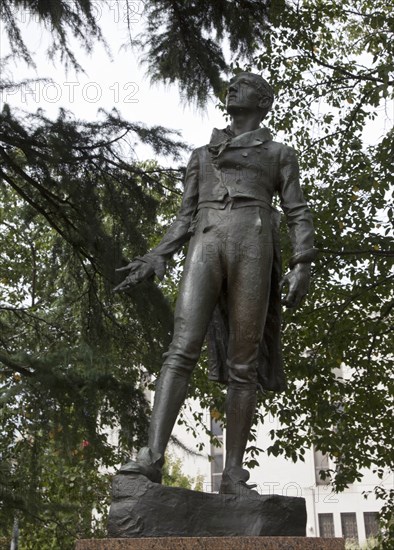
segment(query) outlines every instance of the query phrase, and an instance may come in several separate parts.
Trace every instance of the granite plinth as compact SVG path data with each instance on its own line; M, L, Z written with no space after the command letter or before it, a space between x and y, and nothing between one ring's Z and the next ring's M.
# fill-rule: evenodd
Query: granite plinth
M226 495L206 493L175 487L168 487L155 483L140 475L116 475L113 481L112 500L108 523L108 537L113 539L137 537L220 537L281 536L304 537L306 533L306 512L305 499L297 497L287 497L279 495L259 495L255 493L247 496Z
M81 540L76 542L76 550L344 550L345 543L343 538L317 538L295 537L208 537L210 538L198 537L194 538L188 537L172 537L168 538L150 538L87 540Z

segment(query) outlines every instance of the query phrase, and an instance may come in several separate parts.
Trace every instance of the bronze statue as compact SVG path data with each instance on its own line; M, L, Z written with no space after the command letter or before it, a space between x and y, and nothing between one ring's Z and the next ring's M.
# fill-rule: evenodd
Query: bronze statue
M124 290L155 274L161 279L164 275L167 261L185 242L190 241L175 313L174 334L157 384L147 446L140 450L136 459L123 466L120 471L143 474L153 481L160 483L165 450L178 414L186 396L190 376L198 360L204 339L208 338L213 378L228 382L226 405L226 460L220 491L226 494L250 494L252 487L246 484L250 474L242 468L243 458L256 406L256 392L259 385L266 389L281 391L286 387L281 363L280 334L281 287L287 283L289 291L282 303L288 307L297 307L308 291L310 279L310 263L315 257L312 218L300 188L298 162L293 149L273 140L268 129L259 125L273 104L273 93L269 84L259 75L242 71L230 81L226 101L227 111L231 117L231 125L223 130L214 129L210 143L193 151L187 169L182 204L176 219L158 246L144 256L136 259L123 269L129 270L127 277L115 290ZM289 230L293 249L289 272L280 281L280 253L278 239L279 212L270 205L275 194L279 195Z

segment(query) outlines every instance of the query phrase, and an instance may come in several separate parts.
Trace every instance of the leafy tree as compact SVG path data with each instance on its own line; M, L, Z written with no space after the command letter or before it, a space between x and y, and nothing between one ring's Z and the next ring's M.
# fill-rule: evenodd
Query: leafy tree
M366 138L393 98L393 0L344 0L340 3L327 0L230 1L150 0L144 8L148 33L138 45L153 80L177 83L184 98L203 105L211 91L222 100L226 74L246 68L263 72L273 86L278 99L267 123L276 135L298 149L307 199L314 210L320 256L314 267L314 286L301 311L284 313L284 345L290 389L282 396L263 395L261 417L271 412L278 415L283 427L272 434L273 441L268 452L299 460L312 443L338 461L336 471L331 473L334 485L339 491L360 477L362 468L374 466L381 477L392 464L392 321L393 299L392 248L393 130L388 121L374 142ZM165 188L177 189L176 173L158 174L157 167L137 167L125 161L120 132L134 133L167 154L173 147L161 129L151 132L122 120L117 114L109 114L102 122L80 126L63 111L54 124L38 113L22 124L7 108L3 114L2 174L8 195L0 199L15 204L15 217L23 222L23 242L15 238L18 224L7 219L6 245L15 251L15 272L7 271L11 307L0 318L6 334L2 363L11 425L20 426L15 412L24 383L52 398L64 365L68 374L83 378L55 396L74 412L83 410L83 393L97 413L112 384L102 381L102 394L95 394L97 383L89 375L86 348L93 364L108 373L105 357L117 357L114 378L119 384L129 373L128 389L139 383L138 369L131 369L128 358L152 371L159 366L156 343L165 343L171 324L169 310L159 291L151 284L130 293L130 300L115 303L109 291L112 281L112 266L121 263L120 245L130 257L145 251L157 237L154 227L158 193L172 204ZM9 23L15 6L29 7L45 23L53 26L57 51L77 64L68 45L68 31L84 30L76 35L89 49L100 34L92 13L92 2L57 0L50 3L31 0L4 0L1 13ZM213 409L222 411L223 392L212 388L201 370L195 373L191 394ZM31 63L15 21L7 26L16 53ZM375 491L387 501L383 512L389 527L394 495L378 486ZM68 362L55 361L57 349L53 342L76 352ZM35 276L38 264L48 266L48 278ZM341 365L350 370L351 378L335 375ZM168 281L162 288L174 299L175 291ZM64 297L56 294L58 287L71 289ZM43 353L56 368L44 368ZM41 302L40 319L30 317ZM251 445L251 462L261 451ZM94 457L105 456L103 441ZM63 334L55 325L66 317L70 326L61 323ZM290 253L285 237L284 262ZM114 396L104 418L116 405ZM18 330L18 340L12 333L13 322ZM40 242L39 252L29 245ZM58 260L50 262L53 249Z
M279 416L284 428L271 435L277 440L268 451L302 459L303 449L311 443L334 458L337 466L331 476L336 489L341 490L360 477L362 468L374 467L382 479L392 465L392 424L387 421L387 407L392 407L393 385L392 309L394 304L392 291L393 273L392 225L393 217L393 134L391 125L372 143L367 139L372 123L393 97L393 52L392 36L393 14L387 2L343 2L339 4L312 1L299 4L287 4L287 8L274 16L272 29L263 42L263 50L254 57L255 66L266 70L279 97L269 123L298 150L305 189L314 211L320 257L315 265L314 286L302 310L285 314L285 356L290 376L289 391L281 398L272 400L268 408ZM388 506L383 510L389 522L393 505L392 495L386 493ZM343 377L334 374L340 366L347 368L352 375Z

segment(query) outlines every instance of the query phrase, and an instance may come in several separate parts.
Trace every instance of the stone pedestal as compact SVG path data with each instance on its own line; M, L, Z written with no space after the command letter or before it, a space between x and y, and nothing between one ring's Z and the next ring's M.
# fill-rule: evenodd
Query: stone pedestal
M345 546L344 539L338 538L275 537L211 537L207 538L199 537L194 538L180 537L171 537L169 538L145 538L123 539L91 540L81 540L76 543L76 550L344 550Z
M108 537L115 539L125 538L184 537L235 537L280 536L304 537L306 533L306 506L303 498L274 495L260 495L253 493L247 496L223 495L199 492L180 488L163 486L152 482L142 475L116 475L113 481L113 492L108 524Z

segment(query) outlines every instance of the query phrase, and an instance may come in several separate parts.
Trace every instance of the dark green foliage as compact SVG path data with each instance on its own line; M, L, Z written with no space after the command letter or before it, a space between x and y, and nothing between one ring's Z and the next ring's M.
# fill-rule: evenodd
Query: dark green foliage
M113 295L112 288L122 278L113 270L148 248L155 238L156 214L159 201L178 185L178 171L161 169L155 164L130 164L124 154L130 147L130 139L138 138L159 153L178 155L181 145L162 128L150 129L123 121L116 112L103 114L101 122L83 123L62 110L57 121L50 121L40 113L21 119L6 106L1 116L0 147L2 184L0 191L1 260L0 275L0 351L1 419L0 444L2 464L9 470L1 479L4 506L0 523L9 535L15 510L20 510L24 545L30 540L33 548L43 544L42 536L53 538L53 548L71 548L76 536L88 536L92 528L92 508L104 516L95 529L96 536L104 535L106 507L110 482L97 470L123 462L129 451L145 442L149 411L144 395L145 383L141 367L155 376L160 367L162 353L168 344L172 325L172 311L159 289L149 282L125 295ZM119 445L109 445L105 431L122 426ZM38 521L48 526L43 530L30 528Z

